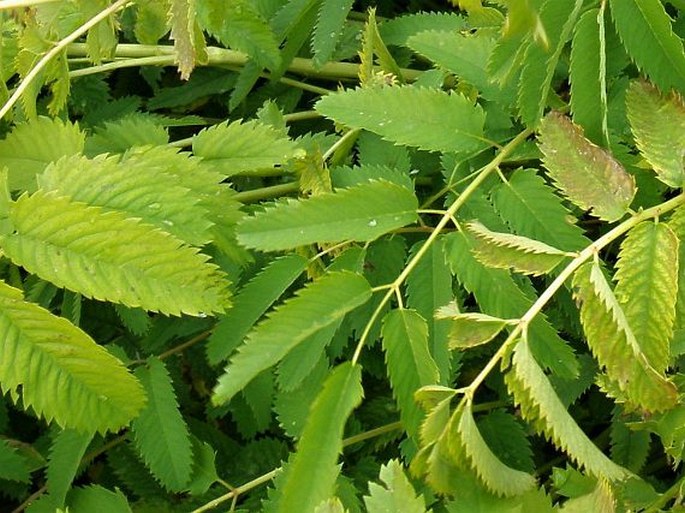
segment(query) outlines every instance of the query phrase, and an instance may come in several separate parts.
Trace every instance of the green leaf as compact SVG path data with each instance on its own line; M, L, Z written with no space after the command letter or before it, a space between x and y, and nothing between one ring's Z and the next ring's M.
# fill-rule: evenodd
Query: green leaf
M105 153L122 153L133 147L150 145L155 146L166 145L169 141L169 136L166 130L158 120L149 115L136 114L126 116L115 121L107 121L103 125L96 127L94 133L86 140L85 151L87 155L93 156Z
M493 493L508 497L520 495L536 487L536 481L534 477L526 472L514 469L504 464L490 449L483 438L472 416L471 404L468 400L463 407L455 411L456 429L459 441L450 440L451 444L459 443L458 453L463 451L470 461L472 466L479 478Z
M0 282L0 353L4 354L0 362L0 382L3 391L17 390L20 386L23 404L49 420L55 419L59 425L85 431L114 431L127 424L143 408L145 396L138 382L115 357L98 345L85 333L63 318L57 317L41 307L24 301L19 290Z
M391 311L384 317L382 333L388 377L398 404L402 421L406 432L413 437L417 435L423 414L414 399L414 394L420 387L437 384L439 377L438 369L428 349L428 328L426 320L413 310L397 309Z
M192 447L188 429L178 407L172 381L163 362L156 358L150 358L145 365L138 368L135 374L142 383L148 397L148 404L133 421L131 426L136 446L146 464L154 476L169 490L178 492L184 490L190 479L193 459Z
M409 174L401 170L396 166L377 164L365 164L363 163L359 166L352 167L344 166L337 166L330 170L330 176L334 189L346 188L361 184L362 183L377 180L381 180L391 182L404 187L409 190L414 190L414 184ZM379 153L374 151L373 155L378 157ZM403 148L395 146L395 148L402 150ZM359 147L358 151L363 151Z
M212 224L208 219L209 213L197 192L177 183L175 174L168 167L163 167L154 159L132 159L122 162L117 158L103 155L91 160L81 156L66 157L49 166L43 174L38 176L39 187L46 192L53 191L77 201L119 212L131 218L137 218L177 237L190 244L201 246L211 241L210 231Z
M649 355L644 352L642 340L637 339L622 308L597 264L586 263L575 272L573 285L576 290L576 297L581 303L581 321L590 348L608 377L625 396L618 399L628 401L630 406L637 407L650 412L662 411L671 408L676 404L678 392L674 384L665 377L664 370L655 368L649 358L656 352L664 353L657 348L646 346L651 351ZM639 242L630 242L631 246Z
M468 348L488 343L498 335L509 323L505 320L479 313L460 313L451 317L449 336L449 345L450 349Z
M64 504L69 489L73 481L77 476L78 469L85 452L93 437L92 433L83 433L68 429L60 431L50 448L46 475L47 481L46 485L48 493L53 501L60 506Z
M613 460L635 473L639 474L646 463L650 453L651 445L651 437L649 432L645 430L639 431L630 429L625 423L618 419L615 419L611 424L611 456Z
M285 467L281 483L281 495L278 505L278 513L290 513L296 511L303 513L312 513L320 503L333 495L336 478L338 474L337 458L342 449L343 430L347 419L355 407L359 405L363 396L363 390L361 384L361 368L348 362L340 365L334 369L326 380L321 391L313 404L295 454Z
M409 38L414 35L429 30L458 32L466 27L466 18L453 12L420 12L405 15L386 20L379 26L379 32L386 45L405 46Z
M289 159L302 155L295 142L285 137L281 133L270 126L262 124L253 120L244 122L238 120L230 123L228 121L203 130L193 137L193 153L200 158L213 169L228 177L241 174L248 174L252 171L284 164Z
M555 183L573 203L585 210L590 210L593 215L610 222L620 219L626 212L636 192L634 177L626 172L622 165L605 150L593 144L584 137L581 129L559 113L553 112L544 118L540 130L540 148L544 155L544 164Z
M307 260L298 255L293 254L276 259L271 262L254 277L237 293L235 300L235 306L220 318L207 344L207 354L210 364L216 364L226 359L230 354L243 340L245 336L255 323L266 311L294 282L306 268Z
M114 492L98 485L92 485L85 487L78 487L71 491L68 498L68 510L73 513L84 513L88 512L109 513L131 513L132 511L124 494L119 490Z
M321 66L331 59L342 34L347 16L352 7L354 0L323 0L320 5L316 25L313 33L311 42L314 55L313 62L314 66Z
M303 200L287 200L243 220L237 227L238 241L246 247L267 251L283 250L314 243L338 242L347 240L366 241L373 240L388 232L414 222L419 202L413 193L401 186L383 181L373 181L331 193L323 194Z
M317 101L316 110L325 116L353 128L362 128L375 133L390 141L400 144L417 147L421 149L446 152L469 152L485 148L483 131L485 119L484 111L465 97L457 93L450 94L437 90L404 86L397 87L361 88L330 94ZM409 104L412 108L406 109Z
M206 493L214 483L219 480L217 473L215 462L216 453L210 444L201 441L192 436L193 450L193 464L190 482L187 485L187 490L191 495L200 496Z
M141 0L135 3L135 9L136 19L134 29L134 33L137 41L143 44L155 45L169 30L167 22L168 15L171 8L171 0ZM175 20L171 20L173 25Z
M670 18L660 0L610 0L611 13L618 33L629 55L638 67L642 71L664 91L673 88L685 93L685 54L682 41L673 31Z
M679 259L679 240L671 228L666 223L643 222L632 228L621 245L614 278L617 283L614 293L625 315L626 319L648 362L659 372L664 373L671 363L670 344L673 332L677 294Z
M115 211L109 211L38 190L31 196L24 194L11 207L10 218L14 231L2 237L1 244L4 253L17 264L60 287L65 287L86 296L175 315L183 312L193 315L223 311L227 301L227 280L217 267L208 262L208 257L183 244L177 239L153 227Z
M534 457L530 439L528 437L529 431L518 416L500 409L495 409L477 419L478 429L486 443L502 462L513 468L531 473L535 471ZM502 436L503 432L507 436Z
M311 335L342 318L345 314L369 300L371 296L371 288L364 278L356 274L348 272L334 272L324 276L300 290L298 294L273 311L267 318L254 328L226 368L226 372L219 378L212 400L217 405L228 401L262 371L279 362L286 354Z
M171 30L170 37L174 41L175 61L182 80L188 80L198 60L202 60L202 56L197 54L205 51L204 44L204 38L201 30L196 21L196 2L193 0L171 0L169 11L169 17L171 25Z
M574 122L584 128L585 135L596 144L608 145L606 74L606 49L604 15L604 9L590 9L581 16L575 28L572 45L569 75L571 86L571 108Z
M383 484L369 483L369 495L364 497L367 513L389 513L393 512L414 513L426 513L426 505L424 499L421 495L417 496L413 486L406 476L401 463L394 458L380 468L379 479Z
M587 246L590 242L583 234L582 230L571 221L572 215L551 187L546 184L544 179L531 169L516 170L506 183L501 183L494 188L491 195L496 209L513 230L517 234L538 240L566 251L577 251Z
M685 184L685 170L683 165L682 154L685 147L685 103L680 95L673 92L666 96L662 95L654 86L644 81L632 81L629 87L626 96L627 113L636 144L642 155L654 169L659 179L671 187L680 188Z
M545 435L560 449L566 452L578 465L594 475L603 477L612 481L624 479L628 476L628 472L614 463L595 446L570 415L552 387L548 379L533 357L527 340L523 339L515 347L509 371L505 375L505 381L510 392L514 397L515 403L519 406L522 417L532 424L537 432Z
M49 163L56 161L64 156L80 154L84 148L85 135L79 128L77 124L65 123L55 118L40 117L32 121L18 125L4 140L0 141L0 168L5 167L9 168L9 182L11 190L36 190L35 176L44 170Z
M527 274L537 275L549 273L565 259L568 254L539 241L520 236L505 233L493 232L489 230L480 222L471 222L466 225L467 230L473 237L474 245L473 250L479 261L488 266L505 269L510 269Z
M446 508L449 513L508 513L519 512L554 513L558 511L552 504L552 500L546 493L544 488L535 488L517 497L499 497L489 492L483 487L472 481L466 481L462 478L459 482L457 499L446 504ZM593 513L598 513L600 510L593 510Z
M30 473L27 460L20 455L14 448L10 446L8 442L4 440L0 440L0 479L28 483L30 478Z

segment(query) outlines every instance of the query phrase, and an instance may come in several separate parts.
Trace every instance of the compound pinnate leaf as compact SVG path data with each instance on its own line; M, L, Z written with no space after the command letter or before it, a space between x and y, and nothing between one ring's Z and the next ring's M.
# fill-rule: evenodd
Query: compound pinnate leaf
M439 90L403 86L395 87L368 88L349 90L324 96L316 105L316 110L325 116L353 128L362 128L375 133L390 141L427 150L447 152L466 152L482 149L487 145L483 138L485 114L481 107L472 103L469 99L457 93L449 94Z
M544 155L544 164L555 183L573 203L585 210L590 210L593 215L610 222L620 219L626 212L636 192L634 178L626 172L622 165L606 151L592 143L584 137L581 129L562 114L553 111L545 117L540 128L540 148Z
M237 229L238 241L247 247L268 251L289 249L313 243L339 242L347 240L370 241L390 231L415 222L418 201L413 192L399 185L384 181L374 181L360 184L334 193L326 193L302 200L288 200L284 203L280 203L240 222Z
M641 154L654 169L659 179L671 187L681 188L685 184L685 169L683 163L683 152L685 148L685 103L680 95L674 92L664 96L652 85L645 81L634 81L629 86L626 97L627 114L636 143Z
M4 357L0 361L0 384L3 391L22 389L20 395L24 404L49 421L53 419L63 427L87 431L114 431L125 425L138 413L145 403L145 395L139 383L116 358L94 342L88 335L63 318L55 316L37 305L24 301L19 290L0 282L0 351Z

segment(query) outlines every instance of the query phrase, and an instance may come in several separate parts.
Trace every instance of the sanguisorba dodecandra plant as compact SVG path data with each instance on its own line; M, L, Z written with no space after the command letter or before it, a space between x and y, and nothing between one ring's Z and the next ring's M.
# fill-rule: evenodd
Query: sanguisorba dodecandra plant
M413 2L412 7L348 0L5 0L0 5L0 386L0 500L15 512L206 511L231 504L231 511L301 512L652 512L681 509L685 414L680 367L685 349L685 195L685 101L685 2L652 0L528 0Z

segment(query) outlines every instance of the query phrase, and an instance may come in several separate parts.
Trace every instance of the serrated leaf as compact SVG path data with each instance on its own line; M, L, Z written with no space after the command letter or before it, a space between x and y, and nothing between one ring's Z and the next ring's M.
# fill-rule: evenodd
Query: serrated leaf
M203 130L193 137L193 153L214 169L227 177L242 174L248 174L252 171L284 164L287 161L301 154L295 142L285 137L281 133L270 126L252 120L244 122L238 120L231 123L227 122L219 124Z
M540 148L544 155L544 164L555 183L573 203L585 210L590 210L593 215L610 222L620 219L626 212L636 192L635 179L626 172L622 165L605 150L593 144L584 137L581 129L559 113L553 112L544 118L540 130Z
M381 180L391 182L404 187L409 190L414 190L414 184L410 175L394 166L379 164L362 164L354 167L342 166L337 166L330 170L330 176L334 189L347 188L366 182L377 180ZM373 152L374 156L378 156L378 153ZM394 148L402 149L399 146Z
M682 156L685 149L685 104L681 96L674 92L664 96L652 85L644 81L632 81L626 95L626 103L627 113L633 135L637 146L641 154L654 169L659 179L671 187L680 188L685 184L685 170Z
M496 209L500 215L511 227L515 233L541 241L566 251L577 251L587 246L590 242L583 234L582 230L574 224L572 215L564 205L560 197L556 195L553 189L545 183L544 179L531 169L516 170L508 181L495 187L491 195Z
M505 375L505 381L510 392L514 397L515 403L519 406L522 417L532 424L536 431L545 435L560 449L564 451L582 468L593 474L613 481L620 480L628 476L628 472L613 462L595 446L570 415L552 387L548 379L531 354L528 341L524 339L519 341L514 350L510 369Z
M21 387L21 395L24 407L30 407L49 421L54 419L59 425L85 431L114 431L127 424L143 407L146 398L140 385L117 359L97 344L85 333L63 318L57 317L39 306L24 301L19 290L0 282L0 353L4 354L0 362L0 385L5 392Z
M621 245L616 266L617 270L614 278L617 283L614 293L625 315L626 319L648 362L659 372L664 373L671 363L670 344L673 332L677 294L679 259L679 240L671 228L666 223L643 222L632 228Z
M610 0L611 13L618 33L629 55L638 67L642 71L663 90L674 88L685 93L685 54L682 41L673 31L670 18L661 2L657 0Z
M200 496L206 493L214 483L219 480L217 473L215 462L216 452L209 443L201 441L195 437L191 437L193 448L193 464L191 478L187 485L187 489L190 494L196 496Z
M402 46L407 44L407 40L413 35L430 30L458 32L466 27L466 18L453 12L421 12L400 16L386 20L379 26L379 32L384 42L388 45Z
M581 303L581 321L590 348L609 378L625 396L618 399L627 401L631 406L653 412L669 409L676 404L678 391L673 383L666 378L663 371L655 368L642 347L642 340L637 340L622 308L597 264L586 263L578 269L574 275L573 285L576 290L576 297Z
M466 225L467 231L472 234L474 243L473 250L479 261L488 266L505 269L511 269L527 274L537 275L549 273L569 255L558 249L536 240L521 236L504 233L490 231L481 222L471 222Z
M457 93L450 94L437 90L407 86L364 88L329 94L318 101L315 108L323 115L352 128L362 128L375 133L390 141L400 144L417 147L421 149L446 152L468 152L484 149L483 134L485 115L481 107ZM406 105L411 105L412 109L407 109Z
M30 474L27 460L20 455L16 450L10 446L8 442L4 440L0 440L0 479L28 483L30 478Z
M141 0L135 3L135 12L136 18L134 28L134 33L137 41L143 44L155 45L169 30L168 23L167 23L171 6L171 0ZM174 20L170 21L173 25Z
M77 124L65 123L56 118L40 117L32 121L18 125L4 140L0 141L0 168L5 167L9 168L9 182L11 190L36 190L35 176L44 170L48 164L65 156L79 154L84 148L85 135L79 128Z
M459 436L459 441L449 440L453 444L457 442L460 446L459 451L463 451L481 481L495 494L509 497L523 494L532 489L536 486L536 481L533 476L525 472L511 468L503 463L490 449L483 438L472 416L471 403L467 402L460 408L455 411L453 421L457 420L455 427L456 431L449 434Z
M103 125L96 127L93 134L86 141L85 152L89 157L105 153L115 154L122 153L135 146L163 146L169 142L169 136L166 130L158 120L149 115L133 114L114 121L106 121Z
M315 66L320 66L330 60L340 39L347 16L352 7L354 0L323 0L320 5L316 25L312 37L312 47L314 55L313 62Z
M60 431L50 448L50 453L46 473L47 480L46 485L49 495L56 505L63 506L67 493L77 475L78 469L85 452L93 437L92 433L79 432L71 429Z
M171 27L170 37L174 41L175 59L182 80L188 80L195 66L198 59L198 51L197 47L199 37L204 41L201 31L196 24L196 9L194 0L171 0L169 8L169 16Z
M85 487L78 487L71 491L68 498L68 511L75 513L87 512L110 513L131 513L131 509L125 496L120 490L112 491L98 485L92 485Z
M636 430L631 430L625 423L618 419L615 419L611 424L610 439L611 438L611 458L636 474L640 473L649 456L651 447L651 436L649 432L645 430L640 431Z
M179 410L171 378L163 362L156 358L150 358L145 365L138 368L134 374L141 381L148 397L148 404L133 421L131 427L136 446L147 466L155 477L169 490L178 492L184 490L191 476L193 453L188 429Z
M423 496L417 495L411 483L408 479L400 462L393 459L380 468L379 478L383 485L369 482L369 494L363 498L368 513L388 513L401 511L405 513L426 513L426 506Z
M275 364L306 338L316 332L335 322L347 313L371 298L371 288L364 278L356 274L348 272L336 272L327 274L299 291L297 296L285 302L253 330L230 362L214 390L212 400L216 405L226 402L245 386L259 373Z
M138 218L191 244L200 246L209 242L212 223L208 220L209 212L201 202L202 197L194 191L179 184L174 173L169 170L169 166L164 167L155 159L129 159L123 162L116 157L108 157L103 155L91 160L81 156L66 157L49 166L44 173L38 176L38 185L46 192L53 191L77 201L124 213L128 217Z
M423 386L436 384L439 379L438 369L428 349L428 327L425 319L414 310L396 309L389 312L385 317L383 321L382 333L387 371L393 391L398 403L401 418L406 432L411 436L417 436L423 414L414 399L414 393Z
M582 15L575 27L572 45L569 73L571 92L571 108L574 122L583 127L585 133L588 138L598 144L608 145L606 74L606 47L604 17L604 9L590 9Z
M416 220L417 199L413 192L395 184L383 181L373 181L331 193L323 194L304 200L287 200L245 219L238 224L237 233L238 241L246 247L269 251L289 249L313 243L339 242L347 240L364 241L373 240L390 231L412 223Z
M34 195L24 195L11 205L10 218L14 231L2 237L0 244L5 254L17 264L60 287L65 287L88 297L122 303L131 306L177 315L183 312L193 315L223 311L227 301L227 280L217 267L208 262L208 257L181 243L178 239L116 211L109 211L38 190Z
M230 354L242 341L254 324L300 275L306 269L307 261L303 257L293 254L277 259L270 263L258 274L249 281L237 294L235 300L235 306L220 318L207 344L207 355L210 363L216 364L227 358Z
M282 513L290 513L296 511L304 513L312 513L320 503L333 495L335 482L338 473L337 458L342 449L342 440L343 430L347 419L351 413L361 402L363 395L361 383L361 368L346 362L335 368L324 383L323 388L314 402L293 458L286 465L280 487L281 493L277 512Z
M450 349L468 348L488 343L493 339L509 324L506 320L479 313L461 313L451 318L449 336L449 345Z
M518 416L500 409L495 409L477 419L478 429L486 443L502 462L513 468L527 472L533 473L536 469L531 441L528 437L529 431ZM506 436L501 435L506 432Z

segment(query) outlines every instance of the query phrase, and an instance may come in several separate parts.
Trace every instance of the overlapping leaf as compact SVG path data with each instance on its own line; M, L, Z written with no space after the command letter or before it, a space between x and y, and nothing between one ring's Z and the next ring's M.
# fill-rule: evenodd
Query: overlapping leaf
M483 135L485 116L483 109L458 93L449 94L439 90L404 86L396 87L362 88L330 94L317 101L316 110L325 116L353 128L362 128L375 133L390 141L427 150L450 152L472 151L484 148Z
M685 170L682 156L685 149L685 104L679 94L672 92L666 96L662 95L654 86L644 81L634 81L629 86L626 97L627 112L633 134L637 145L642 155L654 169L659 179L671 187L681 188L685 184Z
M138 417L133 420L132 427L135 443L145 463L156 478L169 490L178 492L183 490L190 479L191 475L193 455L189 431L179 410L171 379L162 361L151 357L146 365L138 368L135 374L144 386L149 401Z
M413 192L401 186L383 181L372 181L332 193L323 194L304 200L288 200L284 203L280 203L242 221L237 228L238 241L245 246L265 251L273 251L293 248L312 243L338 242L346 240L369 241L377 238L383 234L411 223L415 221L418 202Z
M187 81L198 60L201 61L201 53L205 50L204 37L201 30L196 21L196 13L195 2L191 0L171 0L169 11L169 15L171 26L171 38L174 42L175 59L181 78Z
M30 407L38 414L63 426L85 431L101 431L116 430L127 424L144 406L145 396L140 385L118 360L98 345L85 333L63 318L55 316L37 305L25 302L18 290L0 283L0 352L4 355L0 362L0 385L4 391L20 389L24 407Z
M661 364L664 357L663 347L655 347L660 341L637 339L622 308L597 264L586 263L575 272L573 284L576 289L576 296L581 302L581 320L590 348L605 371L611 383L616 385L624 397L617 398L628 402L630 406L653 412L669 409L676 404L678 392L674 384L666 378L662 369L655 368L655 364ZM653 337L650 331L649 318L645 319L643 313L633 312L632 316L637 318L643 334ZM629 243L628 252L640 245L649 244L649 240L639 240L645 233L637 233L636 240ZM623 299L627 299L624 294L631 289L631 281L636 279L626 272L623 277L629 281L624 285ZM673 286L672 282L668 285L658 284L659 288ZM652 362L649 357L656 357L659 361ZM649 353L644 352L643 343L648 349ZM667 296L673 296L671 292L667 290Z
M47 490L53 503L59 506L64 505L67 493L73 481L77 477L79 466L87 448L93 438L92 433L80 432L70 429L59 432L50 448L50 454L46 471L47 483Z
M24 195L11 205L9 218L14 231L3 236L0 243L5 254L19 265L60 287L65 287L86 296L175 315L186 313L193 315L212 312L222 312L227 303L227 279L206 257L193 248L184 245L177 239L153 227L115 211L106 211L100 207L91 206L49 193L39 191L31 195Z
M20 455L16 449L12 447L4 440L0 440L0 479L22 482L28 482L30 478L30 474L27 460Z
M311 43L314 55L313 64L320 66L330 60L340 39L348 14L352 7L353 0L323 0L319 8L318 16Z
M449 345L450 349L464 348L468 348L487 343L497 336L509 323L505 320L484 314L467 312L450 316Z
M369 513L384 513L392 511L401 511L405 513L426 513L426 507L425 500L421 495L417 496L413 486L406 476L401 463L397 460L391 460L380 468L379 479L384 484L369 483L369 495L364 497L364 502Z
M477 258L484 264L492 267L515 270L527 274L537 275L550 273L568 254L539 241L515 235L490 231L480 222L471 222L466 225L468 232L472 234L474 243L473 250Z
M131 513L131 509L125 495L120 490L112 491L98 485L92 485L85 487L79 487L74 489L69 495L68 501L69 511L96 511L99 513Z
M214 391L213 403L225 403L261 372L280 361L286 354L309 336L335 322L348 312L367 301L371 296L371 288L364 278L356 274L348 272L337 272L326 275L302 289L296 297L287 301L254 329L227 366Z
M544 164L555 183L573 203L602 219L611 222L618 220L625 214L636 192L634 178L626 172L622 165L605 150L593 144L583 136L582 130L561 114L552 111L543 121L540 131L540 148L544 155Z

